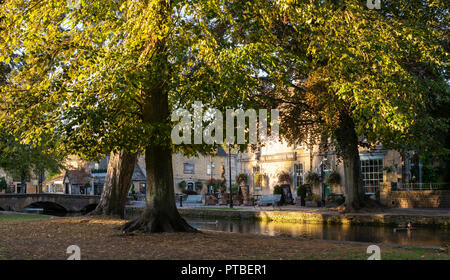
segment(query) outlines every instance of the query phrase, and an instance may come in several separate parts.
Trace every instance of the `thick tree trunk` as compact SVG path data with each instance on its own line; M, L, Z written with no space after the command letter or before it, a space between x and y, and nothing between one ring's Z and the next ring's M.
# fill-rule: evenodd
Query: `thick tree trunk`
M343 159L344 167L344 186L346 199L345 204L348 210L358 209L363 206L364 196L363 186L360 174L360 161L358 147L358 138L355 129L355 125L351 117L346 112L342 112L339 117L339 125L335 131L338 144L338 149Z
M121 151L116 153L112 152L111 153L108 166L106 178L104 186L99 203L95 210L90 213L90 215L106 215L124 217L124 212L126 203L127 195L131 185L133 172L137 161L137 153L130 153L124 150Z
M21 180L20 187L21 185L20 192L21 193L26 193L26 172L27 171L23 170L21 172Z
M121 229L125 232L140 231L151 233L160 232L196 232L197 230L190 226L180 215L176 207L174 193L171 141L169 137L163 136L171 134L163 132L156 135L150 144L146 147L145 156L147 179L146 206L143 212L139 218L124 225ZM148 69L151 74L148 83L147 89L143 97L143 122L151 126L165 127L163 129L170 129L169 116L170 116L167 90L164 88L169 75L166 46L164 41L158 40L155 44L155 51L153 56L153 60Z
M172 159L170 149L160 146L152 146L147 148L145 155L147 178L147 190L146 197L147 203L144 211L139 218L124 225L121 229L126 232L131 232L137 230L150 233L163 232L196 232L180 215L176 207L174 193L172 167Z

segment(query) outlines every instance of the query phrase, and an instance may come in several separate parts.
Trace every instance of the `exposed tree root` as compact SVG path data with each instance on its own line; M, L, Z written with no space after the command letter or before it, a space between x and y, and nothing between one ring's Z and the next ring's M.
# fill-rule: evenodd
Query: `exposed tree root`
M161 214L157 215L153 214L144 214L140 217L127 223L119 228L126 234L136 231L147 233L175 232L191 232L195 233L200 231L190 226L181 216L177 215L179 217L170 217L167 215Z

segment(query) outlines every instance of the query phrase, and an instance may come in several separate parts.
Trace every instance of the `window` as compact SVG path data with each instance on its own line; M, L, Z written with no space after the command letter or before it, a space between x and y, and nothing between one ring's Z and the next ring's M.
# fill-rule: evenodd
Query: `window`
M295 188L297 188L301 185L303 184L303 167L301 163L297 164L294 164L294 178Z
M207 162L207 169L206 171L207 175L215 174L214 173L213 169L215 168L215 162Z
M184 174L194 174L194 164L188 163L184 163Z
M382 158L375 159L361 159L361 172L364 188L366 194L374 194L379 189L381 181L383 183L383 169L384 163Z
M254 183L254 190L257 191L261 190L261 187L263 186L258 185L256 181L257 179L256 180L256 175L260 173L260 169L259 166L257 167L253 167L253 171Z

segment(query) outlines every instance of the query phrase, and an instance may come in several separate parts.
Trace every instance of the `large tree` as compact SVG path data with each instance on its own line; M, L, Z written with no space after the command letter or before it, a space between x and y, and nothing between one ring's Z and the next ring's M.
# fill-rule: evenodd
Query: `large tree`
M271 48L272 60L259 60L260 78L265 81L263 88L253 97L253 101L261 104L278 106L281 110L282 134L291 143L299 141L313 144L325 143L327 148L334 147L344 163L346 203L349 209L362 207L365 203L364 192L360 175L359 146L369 147L381 143L387 148L402 150L414 149L427 150L442 150L443 144L440 135L448 129L448 120L431 113L449 98L448 73L448 24L449 10L448 1L390 1L383 4L381 10L369 10L363 1L352 0L316 1L256 1L249 3L237 2L233 4L243 12L243 16L238 15L240 28L234 35L242 44L259 42Z
M234 95L246 83L241 81L220 86L231 76L251 76L250 69L239 65L248 60L248 52L243 48L235 54L231 48L218 51L226 45L227 39L220 35L220 25L213 19L221 4L213 1L78 1L79 6L67 6L65 1L9 1L2 5L1 16L5 19L2 23L0 57L9 61L15 52L24 66L13 73L9 84L1 90L8 108L9 119L2 120L20 133L23 142L39 142L43 135L54 137L61 147L85 156L99 156L110 152L134 154L142 150L145 154L147 181L146 207L141 217L125 225L125 231L141 230L149 232L174 231L196 231L180 217L175 205L172 168L172 152L179 149L189 154L212 151L215 146L191 145L173 147L170 140L171 124L169 117L171 109L182 107L191 108L196 99L208 102L217 103L218 107L238 104L243 97ZM122 168L117 164L116 171Z

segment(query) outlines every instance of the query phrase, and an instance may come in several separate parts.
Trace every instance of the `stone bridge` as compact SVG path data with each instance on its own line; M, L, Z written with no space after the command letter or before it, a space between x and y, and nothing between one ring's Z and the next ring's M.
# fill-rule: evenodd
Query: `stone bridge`
M88 212L94 209L100 200L100 196L86 195L51 194L45 193L39 194L0 194L0 211L19 211L28 208L43 208L44 210L48 210L70 212L77 212L84 211Z

